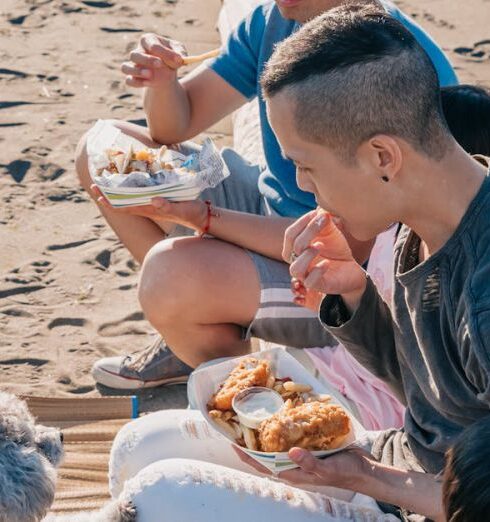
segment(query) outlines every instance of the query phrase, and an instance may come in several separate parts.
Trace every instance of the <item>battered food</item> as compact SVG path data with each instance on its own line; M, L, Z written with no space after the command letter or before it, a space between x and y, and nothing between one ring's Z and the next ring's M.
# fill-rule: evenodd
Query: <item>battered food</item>
M292 402L287 403L280 411L261 423L259 430L259 445L262 451L269 452L284 452L294 447L299 447L311 450L326 450L339 446L350 431L350 420L345 411L338 405L325 402L313 401L294 406Z
M237 393L247 388L258 386L266 386L271 373L270 365L268 361L264 360L258 360L254 358L246 358L240 362L238 366L233 369L229 376L224 382L219 390L211 399L208 407L223 411L232 410L232 400Z

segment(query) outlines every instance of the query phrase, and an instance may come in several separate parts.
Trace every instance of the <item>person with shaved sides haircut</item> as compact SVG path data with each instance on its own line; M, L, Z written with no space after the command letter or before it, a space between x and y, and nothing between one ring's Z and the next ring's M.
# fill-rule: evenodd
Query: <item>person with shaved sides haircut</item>
M436 476L444 467L444 454L456 437L469 425L490 414L490 179L486 168L464 151L451 134L442 113L439 82L434 66L414 37L398 22L375 7L353 3L331 11L309 22L277 47L261 79L269 119L284 155L295 163L298 187L314 194L321 211L299 219L286 231L283 256L292 262L290 267L298 304L314 298L320 302L319 318L328 332L335 336L361 364L387 383L407 407L403 429L383 432L374 437L370 455L349 451L322 461L301 449L290 450L301 471L287 472L288 480L343 487L359 491L388 504L401 507L399 517L415 512L435 520L443 520L441 485ZM339 227L361 241L375 236L394 223L402 223L395 248L393 303L390 311L367 273L355 260Z

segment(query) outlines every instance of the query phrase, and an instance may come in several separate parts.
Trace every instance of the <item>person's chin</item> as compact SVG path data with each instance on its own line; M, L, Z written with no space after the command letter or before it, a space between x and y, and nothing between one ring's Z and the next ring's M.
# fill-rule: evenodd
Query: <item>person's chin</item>
M294 20L302 24L305 20L305 16L301 4L303 3L302 0L275 0L278 8L283 18L290 20Z

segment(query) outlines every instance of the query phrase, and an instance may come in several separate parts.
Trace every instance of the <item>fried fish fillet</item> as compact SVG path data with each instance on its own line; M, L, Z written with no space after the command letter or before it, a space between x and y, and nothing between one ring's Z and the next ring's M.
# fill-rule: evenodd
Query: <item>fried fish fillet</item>
M239 363L232 371L219 390L210 400L209 407L224 411L232 409L232 401L235 395L244 389L255 386L266 386L267 381L271 373L269 362L264 360L258 360L254 358L246 358Z
M350 420L345 411L338 405L316 401L294 406L287 406L271 417L262 422L259 428L259 441L262 451L269 452L282 452L287 451L293 447L299 447L310 450L324 450L339 446L342 440L350 431Z

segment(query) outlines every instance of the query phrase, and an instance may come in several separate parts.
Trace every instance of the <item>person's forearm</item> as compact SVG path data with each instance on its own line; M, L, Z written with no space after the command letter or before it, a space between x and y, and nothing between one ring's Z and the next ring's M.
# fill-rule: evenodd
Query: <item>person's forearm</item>
M281 257L284 233L286 228L295 220L291 218L269 217L238 212L219 208L212 210L219 213L219 217L211 217L209 231L209 233L215 237L229 242L271 258L283 261Z
M445 522L442 501L442 485L435 475L425 473L411 472L389 467L365 458L365 472L358 476L346 479L345 487L379 500L408 510L414 513L423 515L437 522Z
M154 88L149 88L145 89L144 98L144 108L151 137L157 142L164 144L174 144L179 143L189 138L188 133L188 129L190 124L191 110L190 102L186 90L177 80L164 87Z

